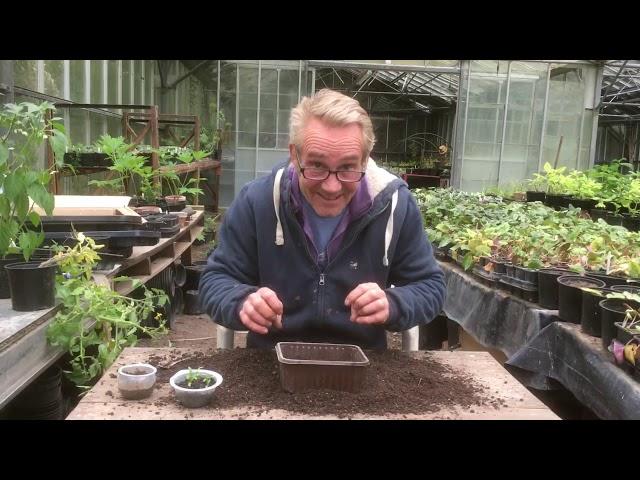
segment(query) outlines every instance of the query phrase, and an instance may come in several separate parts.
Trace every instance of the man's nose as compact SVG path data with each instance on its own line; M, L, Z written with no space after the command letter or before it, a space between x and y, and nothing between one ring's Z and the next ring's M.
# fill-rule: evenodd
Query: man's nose
M330 192L336 192L342 190L342 183L338 180L335 172L330 174L328 178L322 183L323 190Z

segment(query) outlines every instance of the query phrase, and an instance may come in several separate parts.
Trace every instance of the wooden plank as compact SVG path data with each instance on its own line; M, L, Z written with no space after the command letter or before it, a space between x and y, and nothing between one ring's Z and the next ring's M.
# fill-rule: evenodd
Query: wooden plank
M188 234L187 229L196 228L204 215L204 211L196 211L187 226L181 228L180 232L176 233L174 236L166 238L161 238L157 244L153 246L143 246L133 247L133 254L128 258L123 260L121 266L110 273L109 276L113 277L118 275L123 271L127 269L131 266L145 258L151 257L165 248L167 244L172 243L182 238L184 234Z
M237 419L336 419L336 416L309 416L281 410L274 410L264 413L258 413L257 409L248 408L220 410L208 409L186 409L176 402L158 402L160 398L167 397L174 398L171 387L167 384L157 385L150 398L136 401L126 401L118 393L116 374L118 368L125 364L135 362L147 362L151 355L164 355L168 358L191 351L189 349L163 348L127 348L66 419L72 420L83 419ZM476 381L487 388L489 394L504 401L504 405L497 409L490 406L474 406L468 409L453 406L434 412L407 415L389 414L383 417L366 415L357 415L352 418L361 419L371 418L380 419L558 419L558 417L516 380L494 359L487 352L441 351L433 351L428 354L459 371L473 376ZM425 356L424 352L416 352L416 357Z
M61 307L59 305L53 308L31 312L16 312L11 309L11 299L4 300L0 301L0 334L2 339L0 343L0 408L6 404L44 370L62 356L63 352L59 348L50 346L46 339L46 330L57 312Z

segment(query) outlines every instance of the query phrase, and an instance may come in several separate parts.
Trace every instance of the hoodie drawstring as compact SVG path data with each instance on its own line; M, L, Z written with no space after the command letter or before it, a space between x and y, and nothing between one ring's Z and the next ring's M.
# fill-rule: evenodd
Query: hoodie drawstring
M388 252L393 234L393 223L394 213L397 205L398 197L398 189L392 194L391 208L391 212L388 220L387 225L385 232L385 239L384 256L382 262L385 267L389 266Z
M284 245L284 239L283 230L279 214L280 194L280 188L281 178L285 169L284 167L277 171L274 182L273 192L273 196L274 206L277 222L275 238L275 245Z

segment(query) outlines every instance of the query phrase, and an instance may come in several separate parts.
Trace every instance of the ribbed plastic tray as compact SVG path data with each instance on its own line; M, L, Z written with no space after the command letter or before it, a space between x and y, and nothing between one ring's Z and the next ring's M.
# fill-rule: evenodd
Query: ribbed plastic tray
M366 369L370 362L361 349L357 345L318 343L290 342L278 342L275 347L280 366L280 377L282 388L286 391L293 393L311 389L329 389L356 392L361 390L365 379Z

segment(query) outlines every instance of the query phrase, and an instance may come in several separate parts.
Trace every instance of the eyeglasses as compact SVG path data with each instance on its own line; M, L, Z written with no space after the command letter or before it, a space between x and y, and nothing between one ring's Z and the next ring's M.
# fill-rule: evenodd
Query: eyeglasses
M359 182L365 174L365 171L351 170L335 170L313 167L302 167L300 163L300 154L297 148L295 148L298 162L298 167L304 178L316 181L325 181L331 174L335 174L337 179L342 182L351 183Z

